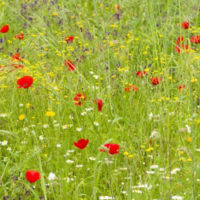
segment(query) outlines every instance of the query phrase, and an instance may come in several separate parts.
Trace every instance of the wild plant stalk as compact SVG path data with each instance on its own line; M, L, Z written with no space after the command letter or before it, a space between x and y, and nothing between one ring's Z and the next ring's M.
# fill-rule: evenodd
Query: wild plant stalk
M108 154L108 164L107 162L108 170L109 178L110 188L111 192L112 200L114 200L114 195L112 183L112 177L111 173L112 175L112 170L111 166L112 162L111 156L112 155Z
M194 111L194 107L192 86L190 82L189 86L190 100L190 116L192 120L191 135L192 133L192 157L191 155L192 159L192 194L193 200L197 199L196 198L196 193L195 188L196 184L195 182L196 172L195 157L194 152L195 154L195 142L196 136L195 138L194 122L193 115Z

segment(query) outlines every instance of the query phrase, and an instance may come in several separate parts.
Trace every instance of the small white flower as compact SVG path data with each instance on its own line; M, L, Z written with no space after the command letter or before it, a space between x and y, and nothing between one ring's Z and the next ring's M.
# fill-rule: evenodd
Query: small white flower
M162 172L164 172L165 168L160 168L159 170Z
M126 168L119 168L120 170L125 171L128 169Z
M94 109L92 108L85 108L85 110L86 112L91 111Z
M75 151L73 150L67 150L68 153L73 153Z
M63 124L62 129L67 129L68 127L68 125L64 125Z
M66 164L67 163L71 164L75 162L72 160L66 160Z
M40 135L39 138L41 140L43 140L44 139L42 135Z
M71 154L67 152L64 156L65 157L69 156Z
M76 168L82 168L84 166L82 165L76 165Z
M57 144L56 147L59 148L61 147L61 144Z
M0 113L0 117L4 118L8 116L7 115L6 113L2 113L1 115Z
M182 200L183 198L183 197L175 195L176 196L172 196L172 199L175 200Z
M95 126L99 126L99 124L96 120L94 123Z
M11 147L7 147L7 150L10 151L11 151Z
M154 139L158 139L160 137L160 133L158 131L154 130L155 131L152 131L150 138Z
M148 190L150 190L152 187L152 185L145 184L141 184L139 185L131 187L134 189L139 188L144 188Z
M51 181L56 179L56 175L54 173L50 172L48 176L48 180L50 180Z
M89 160L95 161L97 159L94 157L89 157Z
M158 167L158 165L153 165L149 168L153 169L157 169Z
M67 177L67 183L71 182L69 181L74 181L74 178L71 178Z
M22 131L26 131L24 132L28 131L28 127L26 127L22 129L24 130Z
M155 174L155 171L146 171L147 174Z
M5 140L1 142L2 147L3 146L5 146L9 143Z
M172 170L171 173L172 174L176 174L179 170L180 172L180 168L176 168Z
M23 104L19 104L19 107L23 107Z
M93 75L93 76L96 80L100 77L98 75Z
M54 127L59 127L61 125L57 123L58 124L54 124Z
M88 72L91 74L94 74L94 72L92 71Z
M48 128L49 125L48 124L44 124L43 127L44 128Z
M152 111L149 115L149 119L150 121L153 117L153 115Z
M82 128L76 128L77 131L80 132L82 131Z
M99 196L99 200L113 200L114 198L113 197L105 196Z
M81 113L82 116L84 116L88 113L84 111L84 112Z

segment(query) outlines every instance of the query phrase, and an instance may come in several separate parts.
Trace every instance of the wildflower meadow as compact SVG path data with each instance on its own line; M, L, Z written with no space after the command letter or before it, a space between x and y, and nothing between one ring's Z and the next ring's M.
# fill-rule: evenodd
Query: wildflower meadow
M200 4L199 0L54 0L0 0L0 199L5 200L200 200Z

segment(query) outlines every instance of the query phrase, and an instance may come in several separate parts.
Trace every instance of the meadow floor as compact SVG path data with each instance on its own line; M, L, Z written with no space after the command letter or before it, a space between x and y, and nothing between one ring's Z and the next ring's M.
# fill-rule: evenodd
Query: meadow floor
M200 0L70 0L0 0L0 199L7 200L149 200L200 200L200 43Z

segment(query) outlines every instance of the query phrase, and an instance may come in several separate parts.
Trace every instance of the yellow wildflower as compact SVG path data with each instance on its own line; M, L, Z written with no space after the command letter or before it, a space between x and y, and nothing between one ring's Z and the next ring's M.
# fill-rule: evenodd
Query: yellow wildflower
M51 111L47 111L49 112L46 112L45 116L50 117L54 117L55 116L55 112Z
M55 11L54 13L53 11L52 16L57 16L58 15Z
M130 154L128 152L124 152L123 155L128 156Z
M192 142L192 137L188 137L187 140L188 142Z
M25 119L25 115L24 114L20 114L22 115L19 115L19 120L21 120L21 121Z

